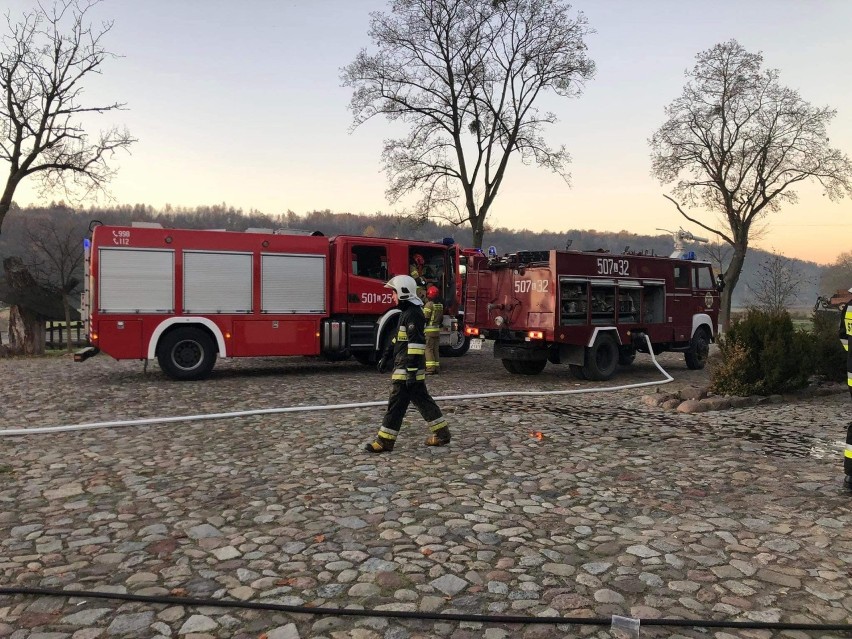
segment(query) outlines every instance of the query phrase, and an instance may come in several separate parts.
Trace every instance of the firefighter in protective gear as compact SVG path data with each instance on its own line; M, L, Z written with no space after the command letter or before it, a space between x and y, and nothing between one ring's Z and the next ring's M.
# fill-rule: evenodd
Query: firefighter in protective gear
M443 305L440 301L440 290L434 286L429 286L427 290L427 301L422 309L426 321L425 330L426 343L425 364L427 374L436 374L440 372L439 348L441 327L443 322L444 310Z
M447 422L441 411L428 392L425 381L425 319L421 308L422 302L416 295L416 282L409 276L401 275L390 279L385 286L392 289L400 311L396 335L377 366L384 373L392 357L392 387L385 416L374 441L366 445L366 450L373 453L390 452L393 448L409 404L413 403L429 426L432 434L426 440L427 446L442 446L450 443L450 433Z
M850 349L852 338L852 300L843 307L842 312L840 330L840 338L843 346L847 353L847 382L851 397L852 395L852 349ZM847 431L844 456L844 472L845 474L844 485L848 490L852 491L852 420L847 427ZM852 294L852 287L848 290Z
M426 282L424 278L425 261L422 255L417 253L412 256L412 262L410 266L410 275L415 281L417 286L416 293L421 302L425 301L425 288Z

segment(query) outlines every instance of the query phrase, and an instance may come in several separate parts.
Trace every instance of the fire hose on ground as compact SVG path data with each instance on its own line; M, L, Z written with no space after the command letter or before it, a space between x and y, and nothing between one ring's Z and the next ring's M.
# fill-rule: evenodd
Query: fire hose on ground
M296 406L194 415L150 418L54 426L10 429L0 430L0 436L12 436L45 434L80 431L103 428L113 428L162 424L189 421L205 421L287 413L308 412L353 409L386 406L387 400L367 402L321 405ZM654 354L650 339L645 335L649 353L655 366L663 375L665 379L661 380L614 386L548 391L509 391L439 396L433 399L447 402L502 397L552 396L608 392L653 386L669 383L675 380L661 367Z
M334 616L354 616L443 621L474 622L495 624L582 625L608 626L627 636L638 637L640 627L672 627L824 631L838 631L852 636L852 624L834 624L691 619L608 617L573 617L471 614L447 612L443 613L320 607L219 599L164 596L152 596L118 593L30 587L0 587L0 595L17 595L108 599L119 601L131 601L167 605L263 610L299 614ZM350 409L386 406L386 400L356 403L286 407L208 414L100 422L71 425L0 430L0 436L17 436L160 424L190 421L201 421L286 413ZM550 391L510 391L440 396L434 398L443 402L502 397L550 396L608 392L670 383L674 380L656 359L649 339L646 334L648 350L654 364L664 376L664 380L614 386Z

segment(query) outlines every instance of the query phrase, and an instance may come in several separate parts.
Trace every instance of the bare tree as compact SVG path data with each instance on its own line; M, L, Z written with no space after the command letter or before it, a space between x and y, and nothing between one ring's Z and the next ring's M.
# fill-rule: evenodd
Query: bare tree
M725 275L726 287L722 294L722 324L729 325L732 295L738 281L755 223L768 214L797 199L793 186L805 180L817 181L830 199L835 200L852 193L852 165L844 153L829 146L826 128L837 112L827 107L815 107L802 99L796 91L780 84L778 70L763 68L763 55L748 52L734 39L698 54L695 68L685 73L688 80L681 96L666 107L667 121L651 137L653 174L663 184L675 183L670 199L685 218L716 235L732 247L733 253ZM687 213L689 207L703 207L703 213Z
M587 57L584 39L591 31L583 14L569 18L570 7L559 0L393 0L390 14L371 13L369 35L378 51L371 54L364 50L342 72L343 85L354 89L350 105L356 127L377 115L409 125L408 136L384 142L383 162L390 184L386 194L391 203L418 192L422 197L411 214L438 216L457 225L470 223L475 247L481 247L486 217L503 181L510 158L515 155L525 164L533 163L551 170L568 180L567 165L571 159L564 147L550 148L541 135L545 125L557 122L554 113L543 113L534 105L549 91L563 97L579 96L585 82L594 76L594 63Z
M66 325L66 346L68 353L73 350L71 331L71 310L70 297L78 288L81 282L84 254L82 243L86 229L78 217L74 216L57 221L43 218L28 221L25 228L31 256L29 270L44 289L55 292L61 299Z
M770 256L761 263L757 271L756 285L747 285L754 300L754 306L769 313L779 313L785 310L791 302L795 299L805 280L804 276L791 260L778 253L773 249Z
M39 175L43 191L63 190L67 196L87 197L103 190L115 173L108 162L118 149L127 149L135 140L126 129L112 128L102 132L93 140L84 130L83 119L90 114L99 114L122 109L125 104L82 105L85 80L91 75L100 73L103 62L114 55L103 49L102 40L112 27L111 21L94 30L87 20L87 14L98 0L60 0L49 9L36 2L36 8L23 14L18 22L6 13L7 30L0 46L0 159L9 163L9 172L0 200L0 228L10 208L16 188L28 176Z
M848 251L840 254L837 258L834 263L825 268L820 279L820 293L830 296L840 290L846 291L852 287L852 251Z
M710 241L706 244L702 245L701 251L711 263L716 273L724 273L727 269L732 257L733 250L731 246L725 242L717 238Z

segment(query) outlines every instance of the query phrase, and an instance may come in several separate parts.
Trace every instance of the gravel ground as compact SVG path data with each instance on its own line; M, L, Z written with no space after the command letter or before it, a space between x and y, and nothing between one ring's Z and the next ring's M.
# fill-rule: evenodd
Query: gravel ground
M361 449L374 436L383 408L304 412L0 438L0 582L5 585L210 598L339 608L543 616L674 618L705 620L852 623L852 496L842 491L842 445L850 401L846 393L687 416L644 406L642 394L707 383L707 371L688 371L680 355L666 354L659 361L677 380L671 385L574 395L501 397L440 402L451 421L453 441L447 448L426 448L426 428L412 409L394 453L376 456ZM77 365L65 357L0 360L0 428L18 428L308 405L384 400L390 381L355 362L327 363L304 359L220 362L208 381L172 383L156 369L100 356ZM269 611L44 596L0 595L0 637L43 639L118 637L400 639L426 637L611 637L608 627L491 623L296 614ZM576 381L565 368L551 365L536 377L510 376L487 350L444 361L445 372L428 380L433 396L517 390L579 390L662 379L646 355L607 384ZM642 637L838 637L826 632L641 627Z

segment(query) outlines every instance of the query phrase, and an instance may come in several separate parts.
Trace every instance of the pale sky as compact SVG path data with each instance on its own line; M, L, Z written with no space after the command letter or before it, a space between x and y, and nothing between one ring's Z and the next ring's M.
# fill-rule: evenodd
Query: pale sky
M221 203L271 214L327 209L337 212L370 213L395 210L385 199L386 180L379 161L383 139L394 134L386 120L376 119L350 133L349 90L340 86L339 73L368 42L368 12L390 8L386 0L103 0L93 16L116 21L105 42L108 49L124 57L106 63L103 73L85 86L93 102L126 101L129 110L95 123L123 122L139 140L131 154L118 156L119 174L110 187L117 203L186 206ZM491 225L556 231L574 228L645 233L682 226L698 235L707 233L680 216L662 195L666 191L650 175L649 136L664 122L664 107L679 95L697 53L734 37L749 51L763 51L766 66L780 69L782 83L796 89L812 104L833 106L838 113L829 130L832 144L852 156L852 0L578 0L571 5L585 14L595 32L587 41L598 72L579 99L547 100L561 121L545 133L551 146L566 145L572 156L572 187L545 170L512 165L488 219ZM852 247L852 199L831 203L816 187L802 187L799 203L770 216L766 234L752 245L827 264ZM21 206L46 202L25 181L14 197ZM13 15L34 5L34 0L4 0Z

